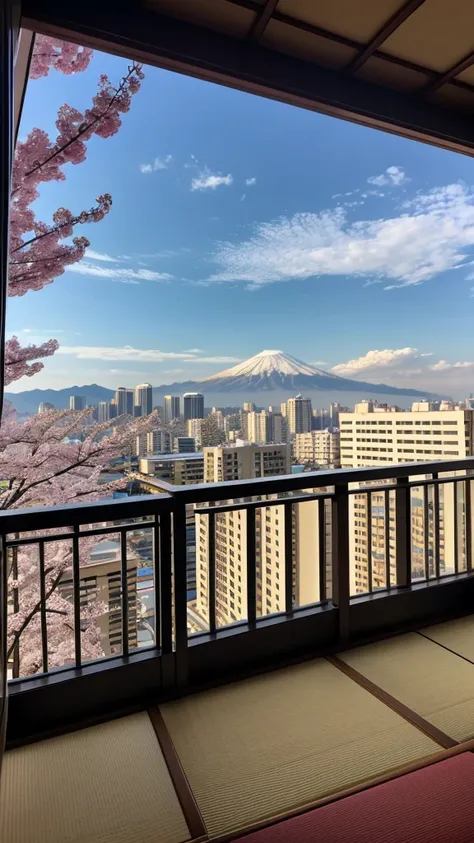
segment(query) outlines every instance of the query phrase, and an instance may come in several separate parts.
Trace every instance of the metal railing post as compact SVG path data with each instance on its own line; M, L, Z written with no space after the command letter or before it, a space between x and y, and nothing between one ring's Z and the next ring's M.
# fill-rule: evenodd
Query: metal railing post
M176 680L177 685L186 685L188 678L188 643L187 620L187 577L186 560L187 556L186 541L186 505L175 497L173 511L173 564L174 586L174 614L175 636Z
M338 610L338 635L341 643L346 643L349 638L350 620L349 616L350 608L350 576L349 531L349 500L347 483L336 483L334 486L335 492L332 502L332 553L333 575L332 599Z
M411 586L411 507L409 481L408 476L397 478L395 493L395 527L396 549L396 586L401 587Z

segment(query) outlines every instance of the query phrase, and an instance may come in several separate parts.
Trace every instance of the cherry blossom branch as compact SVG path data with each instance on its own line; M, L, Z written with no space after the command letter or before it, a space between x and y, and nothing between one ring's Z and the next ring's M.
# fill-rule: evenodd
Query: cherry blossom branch
M30 67L30 78L37 79L46 76L51 68L55 69L67 75L83 71L89 64L93 54L92 49L73 44L48 36L36 35Z

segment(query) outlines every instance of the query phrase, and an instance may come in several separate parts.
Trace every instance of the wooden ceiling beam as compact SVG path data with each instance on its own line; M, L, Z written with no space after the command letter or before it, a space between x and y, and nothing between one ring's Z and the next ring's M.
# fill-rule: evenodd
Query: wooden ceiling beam
M121 3L112 10L106 0L84 0L79 4L64 4L63 0L22 0L22 27L159 67L185 74L350 121L474 156L474 126L468 115L414 96L262 47L252 39L242 39L219 33L128 3Z
M266 0L265 4L257 14L255 21L253 23L249 33L249 37L259 41L275 10L279 0Z
M358 55L349 64L346 69L346 72L356 73L375 52L381 45L385 41L419 8L420 8L426 0L407 0L402 7L391 16L379 30L376 34L360 51Z
M447 83L455 81L455 77L474 64L474 52L470 52L455 65L443 74L440 75L426 86L423 92L426 94L431 93L437 90Z

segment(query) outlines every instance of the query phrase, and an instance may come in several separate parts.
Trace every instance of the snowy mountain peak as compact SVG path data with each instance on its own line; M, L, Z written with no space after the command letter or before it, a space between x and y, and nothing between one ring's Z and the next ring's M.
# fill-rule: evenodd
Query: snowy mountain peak
M227 393L234 392L243 394L258 393L278 390L288 395L305 394L309 391L330 390L366 391L370 396L375 393L406 394L403 390L385 385L367 383L337 376L302 361L280 350L269 349L259 353L233 367L206 378L196 383L196 387L206 393L210 392ZM424 393L410 389L409 394L420 396Z
M205 379L202 383L225 379L267 377L274 375L285 376L296 376L303 375L307 376L322 375L329 377L336 377L279 350L265 350L231 368Z

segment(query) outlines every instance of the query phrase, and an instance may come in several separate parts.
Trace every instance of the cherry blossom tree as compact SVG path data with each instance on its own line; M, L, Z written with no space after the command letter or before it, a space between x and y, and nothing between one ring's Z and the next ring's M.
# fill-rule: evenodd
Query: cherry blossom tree
M39 184L49 181L63 181L65 164L80 164L86 159L88 141L95 135L106 139L117 132L143 77L142 66L133 62L116 88L105 75L100 76L98 93L93 97L91 107L82 112L66 104L59 109L56 125L58 135L54 141L41 129L33 129L25 140L17 144L13 172L9 261L9 296L20 296L29 291L38 291L61 275L69 265L81 259L90 243L84 236L73 236L77 226L101 220L109 211L113 200L108 193L102 194L91 209L75 213L60 207L53 215L51 224L39 221L31 205L38 197ZM81 412L55 411L35 416L20 424L10 404L5 403L0 431L0 509L13 509L37 505L55 506L99 499L124 486L124 479L102 483L104 472L113 460L128 454L137 436L159 424L157 415L133 421L123 417L110 424L93 424L89 410ZM41 600L39 585L39 543L11 547L8 556L8 595L10 610L8 621L8 655L15 676L44 670L41 643L41 612L43 607L47 619L49 668L63 664L74 657L74 608L63 585L70 577L72 554L71 541L49 539L51 530L27 534L29 538L44 539L45 601ZM30 76L35 79L45 76L51 68L67 74L83 71L88 65L93 54L90 50L42 36L36 38ZM59 346L54 338L39 346L22 346L16 336L6 342L6 383L36 374L43 366L39 359L52 355ZM98 617L107 607L93 602L81 608L81 644L84 659L102 655ZM81 564L87 564L92 547L97 545L97 539L81 538L80 543Z
M0 509L13 509L39 505L56 506L101 499L124 487L124 478L102 483L102 474L111 462L130 453L130 447L137 436L152 429L160 422L156 413L132 422L119 418L114 426L91 423L91 409L82 411L53 411L34 416L20 424L15 413L8 409L0 428L0 477L5 478L0 496ZM42 669L41 634L41 602L39 588L39 566L38 547L37 543L10 549L8 579L9 598L12 609L8 624L8 658L13 661L14 674L35 672ZM46 611L48 634L49 667L59 666L74 658L74 608L64 589L64 581L71 580L72 550L71 541L47 540L52 535L61 534L62 530L44 530L26 534L28 538L45 539L44 548ZM84 659L95 658L103 654L97 620L107 609L105 605L93 601L81 607L81 644ZM101 541L96 538L81 538L80 543L80 563L87 565L91 550Z
M67 104L59 109L56 125L58 135L53 141L44 130L35 127L24 141L17 142L12 177L12 193L10 217L9 272L8 296L21 296L30 290L39 290L63 274L68 266L82 259L90 242L85 236L73 236L77 226L102 220L112 206L112 197L107 193L98 196L95 205L89 209L74 213L65 208L60 208L53 214L52 225L38 220L31 206L38 197L38 185L48 181L63 181L66 177L63 170L66 164L76 165L86 160L88 141L94 136L108 138L116 134L122 124L122 115L129 111L133 95L137 93L144 75L141 64L133 62L116 87L104 73L99 78L98 91L92 99L91 107L81 111ZM51 68L67 74L84 71L91 59L92 51L45 36L36 36L30 76L35 79L46 75ZM34 375L44 365L37 361L32 371L33 347L28 346L22 359L22 349L16 338L6 342L6 378L9 383L15 378L15 372L9 372L8 359L13 358L18 371L22 362L30 367L24 371ZM40 348L37 357L48 356ZM49 353L55 353L50 343ZM60 242L72 238L72 242Z

